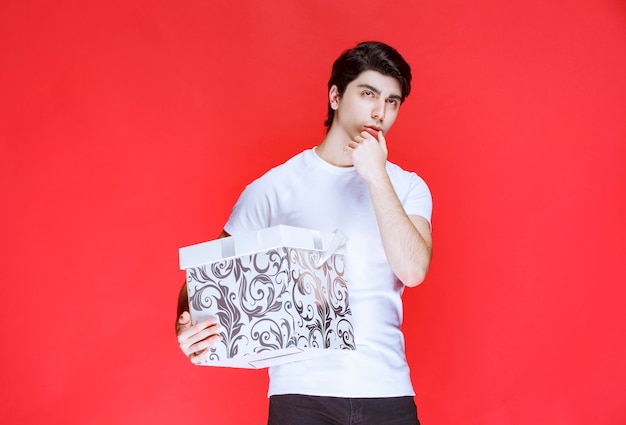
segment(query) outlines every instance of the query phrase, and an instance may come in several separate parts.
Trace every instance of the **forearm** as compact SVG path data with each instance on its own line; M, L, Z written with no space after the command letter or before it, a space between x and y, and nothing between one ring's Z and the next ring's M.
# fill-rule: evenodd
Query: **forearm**
M177 317L178 317L184 312L189 310L188 303L188 297L186 283L184 283L179 293L177 311Z
M380 231L384 249L389 263L396 276L407 286L416 286L424 280L430 264L432 249L432 243L428 221L420 217L411 218L407 215L390 182L388 175L385 173L378 178L368 183L370 194Z

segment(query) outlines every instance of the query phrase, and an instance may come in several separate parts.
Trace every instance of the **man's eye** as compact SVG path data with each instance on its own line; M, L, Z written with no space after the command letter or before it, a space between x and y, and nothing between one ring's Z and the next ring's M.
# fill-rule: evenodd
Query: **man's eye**
M362 93L366 96L372 96L373 94L373 92L369 91L365 91Z

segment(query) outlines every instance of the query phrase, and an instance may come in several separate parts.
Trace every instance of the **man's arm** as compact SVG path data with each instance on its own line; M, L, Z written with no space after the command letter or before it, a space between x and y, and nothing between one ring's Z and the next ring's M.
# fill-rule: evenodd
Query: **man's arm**
M397 277L407 286L411 287L419 285L425 278L429 267L432 254L432 240L429 223L425 218L415 215L407 216L385 172L385 177L373 182L369 183L370 193L381 235L385 252L390 265Z
M353 163L359 173L367 182L373 206L379 227L386 256L393 271L404 284L411 287L419 285L425 278L430 265L432 253L432 240L429 222L424 218L416 215L408 216L404 210L391 183L385 167L388 152L384 135L380 132L377 140L369 133L363 132L347 147L347 154L352 156Z
M188 303L189 303L186 283L184 283L179 293L178 299L177 316L180 317L183 313L188 311ZM178 324L178 319L177 322Z

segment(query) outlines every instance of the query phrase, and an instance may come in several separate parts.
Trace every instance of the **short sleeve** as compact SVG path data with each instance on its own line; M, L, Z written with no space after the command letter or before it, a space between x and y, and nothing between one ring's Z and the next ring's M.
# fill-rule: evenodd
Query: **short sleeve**
M415 173L410 173L409 184L406 197L403 204L405 211L408 215L416 215L426 218L432 227L432 197L431 192L425 181Z

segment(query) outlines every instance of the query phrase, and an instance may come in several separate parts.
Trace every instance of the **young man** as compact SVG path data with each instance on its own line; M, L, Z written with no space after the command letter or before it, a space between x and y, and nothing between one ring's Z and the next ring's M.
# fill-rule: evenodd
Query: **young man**
M339 228L349 237L345 262L356 346L356 351L340 350L328 356L270 367L270 398L269 425L368 424L419 425L401 329L402 317L401 295L405 286L416 286L423 281L430 264L432 245L430 223L432 204L429 188L421 178L387 161L387 133L395 121L402 103L410 92L411 72L409 66L395 49L380 42L364 42L345 52L335 61L328 87L328 133L317 147L302 152L250 184L240 196L221 235L226 236L280 224L330 231ZM195 363L202 361L213 344L220 340L220 325L211 319L192 325L187 310L186 288L182 287L176 330L181 350Z

